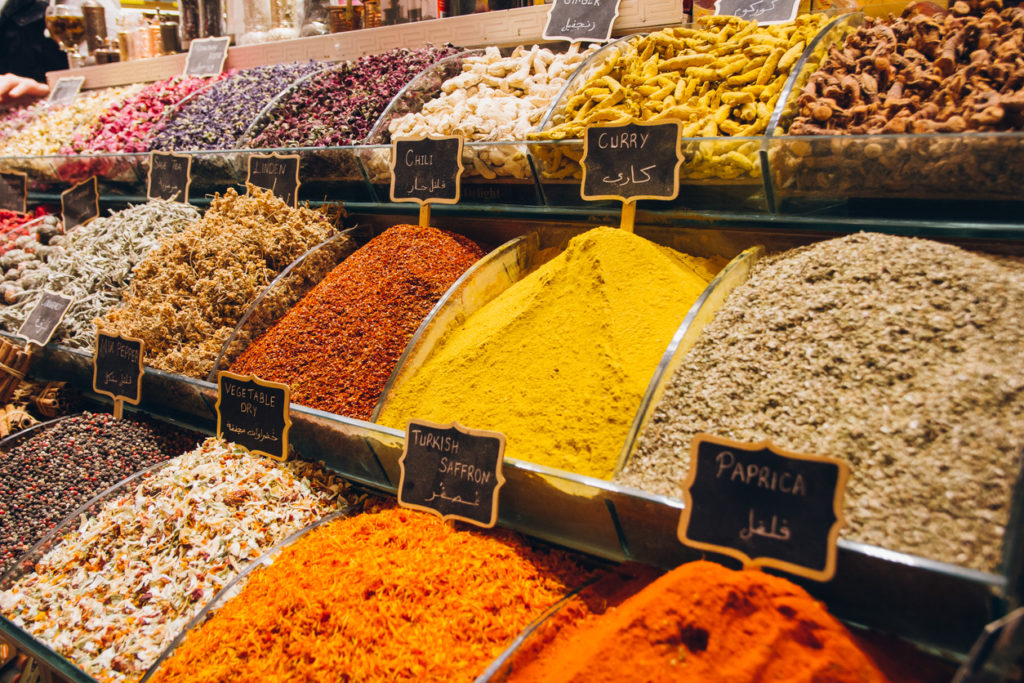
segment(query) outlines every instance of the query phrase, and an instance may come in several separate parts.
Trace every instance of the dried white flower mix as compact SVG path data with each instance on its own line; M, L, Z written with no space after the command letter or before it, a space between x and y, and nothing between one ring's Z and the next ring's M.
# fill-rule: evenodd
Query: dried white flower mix
M346 504L346 484L316 464L300 461L281 463L248 453L235 445L209 438L203 445L142 478L140 483L103 504L96 516L82 518L80 524L36 564L36 571L21 578L8 590L0 593L0 612L101 681L137 680L185 625L228 581L277 542Z
M846 538L981 570L997 570L1024 438L1024 267L1005 259L995 259L932 241L874 234L858 234L783 253L759 264L748 282L734 291L678 369L618 482L678 498L688 469L690 440L700 431L749 442L769 439L783 448L843 458L852 466L846 498Z

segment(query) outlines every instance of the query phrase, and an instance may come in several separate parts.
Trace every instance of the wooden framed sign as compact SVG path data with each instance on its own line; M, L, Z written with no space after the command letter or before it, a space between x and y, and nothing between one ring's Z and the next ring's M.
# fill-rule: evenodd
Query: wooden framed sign
M95 175L86 180L61 193L61 199L63 223L65 232L68 232L75 227L86 224L99 216L98 193L98 183Z
M408 425L404 452L399 461L401 474L398 495L400 505L437 514L445 520L457 519L490 529L496 524L498 512L498 492L505 482L502 470L505 439L502 433L468 429L456 423L440 424L413 419Z
M285 155L271 154L269 155L249 155L248 160L248 169L247 182L261 188L268 189L292 207L297 207L298 198L300 159L299 155Z
M842 503L849 472L846 463L836 459L784 451L767 442L745 443L699 433L692 442L690 467L684 494L685 505L678 528L678 537L685 545L734 556L748 565L773 567L820 581L829 581L835 573L837 539L843 522Z
M46 346L68 310L73 303L75 299L50 291L44 291L39 301L26 318L19 329L17 334L30 342L42 347Z
M191 41L185 65L184 75L205 77L218 75L222 73L227 54L230 41L230 37L215 37L213 38L195 39Z
M20 172L0 172L0 209L20 213L27 213L27 174Z
M189 190L191 182L192 155L163 152L151 152L147 188L147 198L151 200L156 199L162 199L176 201L187 204L189 200Z
M96 393L111 397L114 402L114 417L120 420L125 402L137 405L141 399L141 382L143 374L144 341L140 339L97 331L94 358L93 389Z
M584 139L584 152L581 162L582 168L581 197L585 200L617 199L624 202L621 228L633 231L636 201L643 199L658 199L671 200L679 195L679 169L682 162L680 147L681 122L674 120L649 123L635 121L623 125L591 126L586 129Z
M279 461L288 460L288 434L291 426L290 413L290 391L287 385L263 380L253 376L245 376L223 371L218 374L218 399L215 406L217 414L217 436L246 448L249 452L266 456Z
M461 196L461 179L464 169L461 158L465 139L461 136L441 136L398 139L393 140L392 149L390 199L394 202L416 202L420 204L420 226L429 225L429 203L457 204Z
M759 25L767 25L783 23L793 21L797 16L800 4L800 0L715 0L714 15L720 15L735 16L746 21L757 21Z
M48 105L62 105L69 104L75 100L80 91L85 79L84 77L64 77L58 79L50 93L49 97L47 101Z
M619 0L554 0L549 10L543 38L547 40L567 40L571 42L583 41L596 42L604 42L610 40L613 24L619 13Z

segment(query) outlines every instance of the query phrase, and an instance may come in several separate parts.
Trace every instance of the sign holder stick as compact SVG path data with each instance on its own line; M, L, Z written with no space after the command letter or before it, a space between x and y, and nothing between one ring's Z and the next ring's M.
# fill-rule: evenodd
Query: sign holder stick
M419 209L419 227L430 227L431 210L429 202L421 202Z
M620 229L630 233L634 232L635 219L636 213L636 200L628 200L623 203L620 222Z

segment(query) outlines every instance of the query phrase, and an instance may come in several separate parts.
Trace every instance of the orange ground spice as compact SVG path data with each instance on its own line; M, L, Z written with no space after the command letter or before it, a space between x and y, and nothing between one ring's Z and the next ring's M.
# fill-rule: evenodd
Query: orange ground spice
M547 646L539 650L534 648L515 660L509 683L547 683L633 681L699 681L703 683L754 683L764 681L851 683L880 683L887 680L871 659L856 646L847 630L804 590L789 581L757 571L734 571L711 562L694 562L680 566L602 616L587 616L577 628L546 636Z
M472 681L525 626L565 595L594 576L566 552L529 547L518 535L499 530L491 532L458 530L431 515L398 508L386 508L324 525L282 552L271 566L254 573L241 593L189 636L151 680L209 682L242 681Z

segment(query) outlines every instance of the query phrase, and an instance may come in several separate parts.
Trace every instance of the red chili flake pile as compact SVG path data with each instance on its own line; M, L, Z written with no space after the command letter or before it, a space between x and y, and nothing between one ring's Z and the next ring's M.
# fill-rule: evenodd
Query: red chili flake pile
M189 96L221 78L189 77L176 76L171 78L148 85L138 93L113 106L102 114L95 126L87 130L79 129L72 138L69 146L62 150L65 154L86 152L99 153L136 153L148 151L151 136L157 124L161 122L166 110Z
M255 571L239 594L214 613L212 618L190 634L150 680L206 682L245 681L473 681L521 630L553 604L594 575L565 552L531 547L518 536L503 530L488 532L458 530L435 516L394 508L336 521L315 530L282 552L269 567Z
M23 228L25 224L49 213L44 207L38 207L26 214L4 210L0 210L0 235L14 237L28 234L28 230Z
M428 226L398 225L387 230L347 258L235 361L230 370L290 385L292 402L363 420L368 419L396 363L416 329L445 291L484 253L470 239Z

